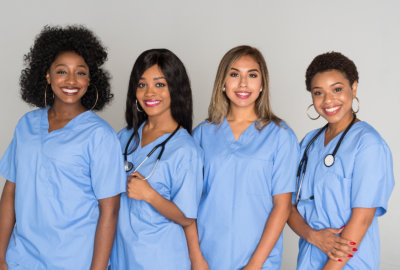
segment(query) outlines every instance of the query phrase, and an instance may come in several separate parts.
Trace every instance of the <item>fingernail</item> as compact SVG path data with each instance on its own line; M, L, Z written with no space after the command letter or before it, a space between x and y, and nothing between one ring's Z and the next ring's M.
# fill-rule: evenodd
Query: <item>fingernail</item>
M357 248L353 248L353 251L357 251L358 249Z
M353 257L353 255L349 254L348 253L348 257Z
M350 242L350 245L356 245L356 243L354 242Z
M342 229L346 226L344 224L340 229Z
M340 262L342 262L342 260L340 259L337 260Z

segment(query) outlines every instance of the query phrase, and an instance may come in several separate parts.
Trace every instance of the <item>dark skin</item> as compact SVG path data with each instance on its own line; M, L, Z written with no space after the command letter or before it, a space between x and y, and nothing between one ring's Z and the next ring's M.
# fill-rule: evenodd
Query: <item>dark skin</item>
M90 83L89 73L89 69L82 57L73 52L63 52L57 56L46 75L46 79L54 94L54 102L52 106L48 111L48 121L49 127L48 132L63 128L74 118L87 110L81 103L81 98L85 94ZM120 195L112 197L98 200L99 208L99 218L96 230L94 244L94 250L92 259L91 270L106 270L112 247L118 216L120 200ZM0 270L8 269L5 259L5 255L10 237L16 221L14 204L15 196L15 183L7 181L4 187L0 204Z

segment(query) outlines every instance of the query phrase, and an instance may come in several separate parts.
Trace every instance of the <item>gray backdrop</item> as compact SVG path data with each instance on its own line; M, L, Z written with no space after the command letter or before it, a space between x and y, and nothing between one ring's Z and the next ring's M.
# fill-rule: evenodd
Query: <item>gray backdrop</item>
M194 95L195 125L205 118L218 63L225 52L234 46L246 44L258 47L265 56L270 71L272 103L274 111L292 127L300 140L308 131L323 125L323 120L311 121L305 116L305 109L311 102L311 97L305 89L304 76L306 67L317 54L333 50L339 51L353 59L359 69L360 79L358 94L361 104L359 118L368 122L376 128L388 143L393 153L395 178L399 178L400 141L399 113L400 57L400 30L400 1L347 0L325 1L317 0L289 1L235 0L213 1L209 0L197 1L184 0L156 1L101 1L97 0L79 1L10 1L0 0L0 79L1 83L0 116L1 129L0 140L0 154L4 152L12 137L14 128L19 118L26 112L32 109L20 100L18 80L23 64L23 55L28 52L34 38L45 24L84 24L93 30L108 48L109 58L106 66L113 76L112 85L115 96L113 103L100 113L117 131L124 126L124 103L129 76L134 60L144 50L157 47L165 47L175 52L186 65L191 79ZM398 244L400 240L398 229L400 222L400 190L397 185L391 197L387 214L379 219L381 231L381 270L400 269ZM282 269L295 269L297 254L297 237L286 227ZM5 180L0 179L0 191Z

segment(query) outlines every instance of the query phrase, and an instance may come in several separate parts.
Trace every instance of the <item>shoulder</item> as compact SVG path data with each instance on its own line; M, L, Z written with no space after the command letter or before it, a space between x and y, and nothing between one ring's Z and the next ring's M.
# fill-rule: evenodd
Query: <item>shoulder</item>
M91 111L89 111L88 110L86 118L88 121L88 128L93 129L93 131L97 132L101 132L105 134L111 135L112 134L116 134L114 129L111 127L109 123L108 123L103 119Z
M180 129L175 136L171 142L173 142L170 147L172 151L183 158L190 160L201 158L202 149L201 151L201 149L195 141L193 137L184 129Z
M374 145L380 145L386 148L388 147L386 142L385 141L378 132L378 131L374 129L371 125L366 122L362 121L355 123L354 125L352 129L353 129L351 133L352 133L353 140L356 140L359 149Z
M292 129L290 128L288 124L283 121L282 121L278 124L272 121L260 131L262 132L260 133L267 133L277 135L275 136L280 142L289 140L290 141L294 141L298 144L298 140L296 135Z
M120 139L121 144L125 144L129 139L133 133L134 132L134 128L128 129L128 127L124 127L124 128L120 130L117 134L119 141Z
M32 111L30 111L24 114L19 120L16 126L16 131L17 131L28 125L31 126L37 126L37 128L40 124L40 121L45 113L47 109L46 108L42 108L40 109L36 109Z
M207 120L200 123L200 124L196 126L192 133L195 134L201 134L202 132L206 132L211 130L215 130L218 125L214 124L213 124Z

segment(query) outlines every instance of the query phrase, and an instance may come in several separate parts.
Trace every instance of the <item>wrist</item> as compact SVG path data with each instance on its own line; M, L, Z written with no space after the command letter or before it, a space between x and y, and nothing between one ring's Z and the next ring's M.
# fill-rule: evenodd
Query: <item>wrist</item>
M305 240L310 243L314 245L314 238L316 230L315 230L311 228L309 228L309 231L308 229L305 235Z
M152 205L153 205L153 204L156 199L158 194L157 191L155 191L149 184L149 188L145 195L145 196L144 200L148 203Z

